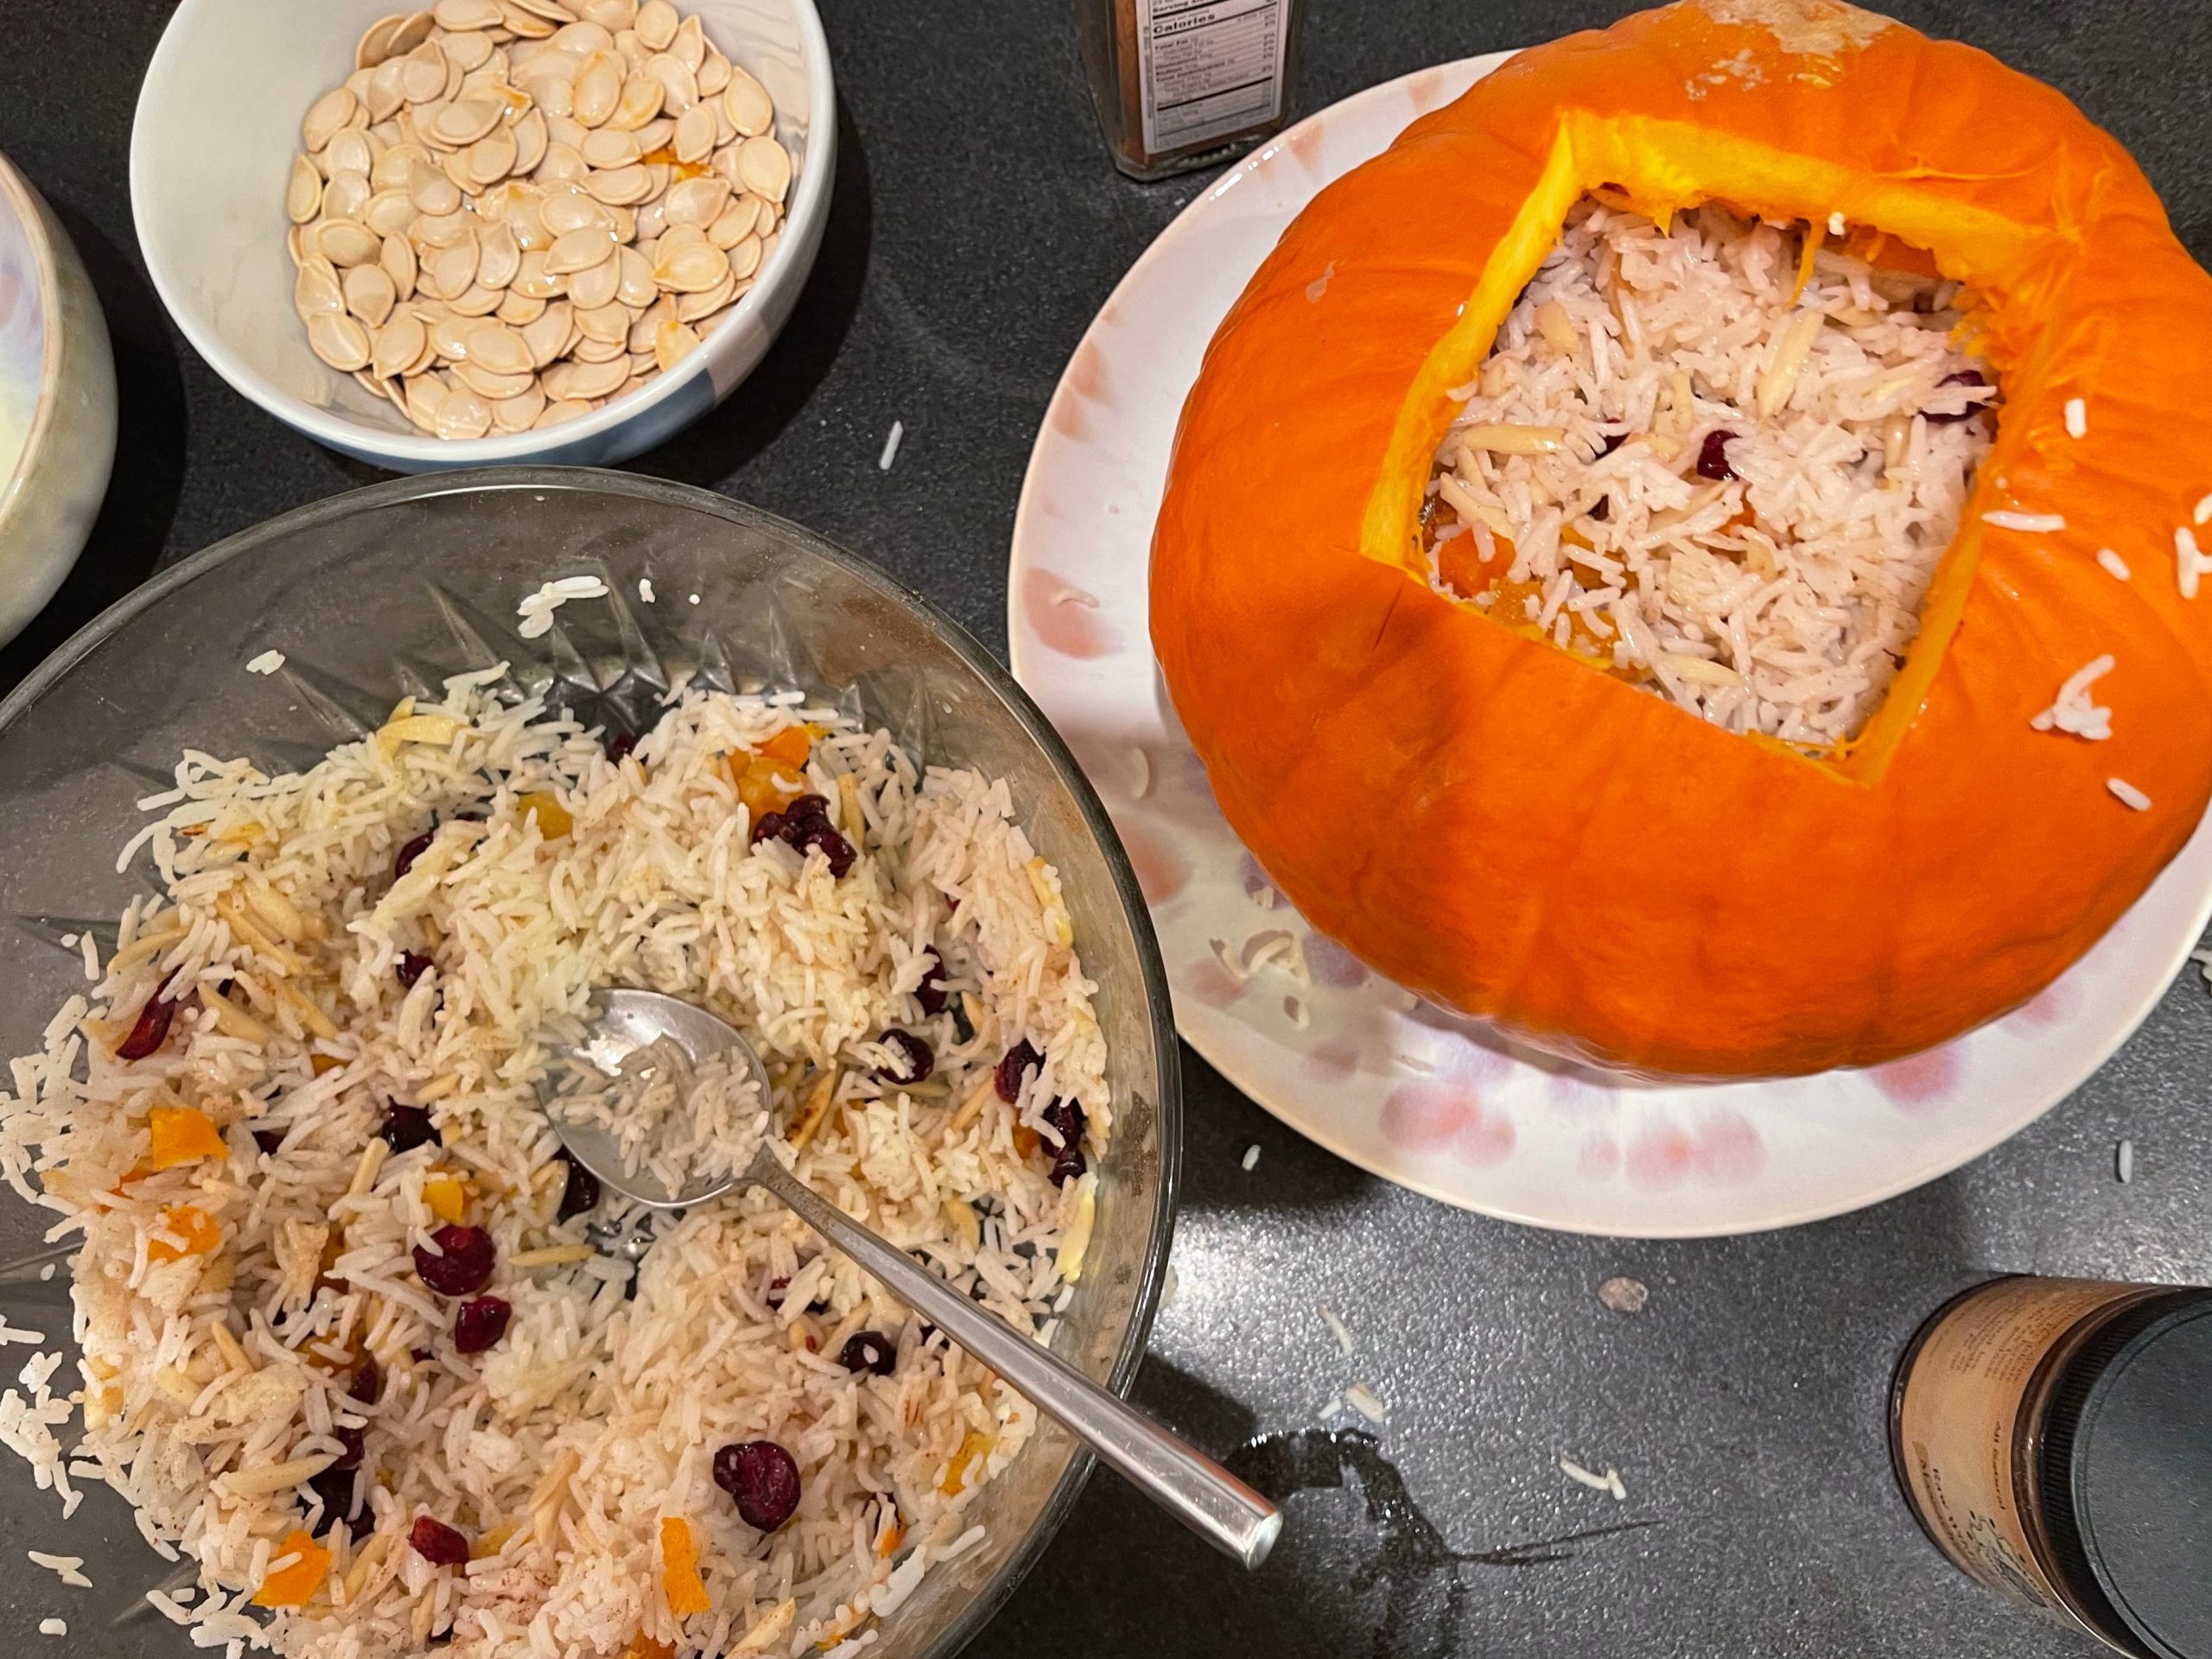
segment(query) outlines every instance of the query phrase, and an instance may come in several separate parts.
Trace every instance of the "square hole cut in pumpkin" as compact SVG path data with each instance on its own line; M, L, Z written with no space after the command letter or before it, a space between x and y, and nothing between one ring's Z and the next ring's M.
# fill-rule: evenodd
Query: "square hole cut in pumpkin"
M1711 202L1658 226L1602 190L1575 203L1551 251L1506 316L1434 454L1422 516L1428 576L1439 590L1720 727L1821 755L1847 747L1878 709L1919 634L1921 606L1949 547L1994 432L1995 373L1969 349L1975 301L1915 249L1839 221L1775 223Z

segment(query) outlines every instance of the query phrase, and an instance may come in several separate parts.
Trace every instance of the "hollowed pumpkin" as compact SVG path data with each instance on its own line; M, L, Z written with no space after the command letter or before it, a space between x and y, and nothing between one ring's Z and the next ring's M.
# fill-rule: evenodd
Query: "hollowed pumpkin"
M1554 1050L1637 1070L1700 1075L1770 1075L1880 1061L1940 1042L2029 999L2094 944L2186 842L2212 792L2212 597L2184 598L2176 543L2212 484L2212 282L2183 251L2133 160L2058 93L1974 51L1829 0L1689 0L1522 54L1321 194L1290 227L1218 330L1183 415L1153 550L1151 629L1170 692L1230 823L1308 919L1394 981ZM1654 219L1715 200L1777 219L1874 226L1927 253L1989 304L1981 348L2005 387L1999 432L1891 695L1846 751L1815 758L1720 730L1431 589L1418 518L1435 448L1497 329L1581 194L1607 185ZM2031 726L2068 676L2108 652L2112 739L2091 741ZM1986 523L1986 512L2063 516L2063 530L2032 532ZM2068 435L2066 406L2080 398L2087 435Z

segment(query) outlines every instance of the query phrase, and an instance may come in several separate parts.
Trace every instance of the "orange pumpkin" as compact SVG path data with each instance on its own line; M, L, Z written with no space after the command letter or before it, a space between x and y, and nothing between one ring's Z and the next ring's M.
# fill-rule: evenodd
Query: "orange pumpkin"
M1983 54L1829 0L1689 0L1522 54L1319 196L1290 227L1218 330L1184 411L1153 550L1152 634L1174 702L1231 825L1310 921L1401 984L1557 1051L1637 1070L1705 1075L1781 1074L1879 1061L1944 1040L2026 1000L2085 952L2186 842L2212 792L2212 600L2183 597L2176 543L2212 482L2212 283L2179 246L2140 170L2060 94ZM1497 329L1581 194L1608 184L1654 219L1714 199L1776 219L1874 226L1913 245L1990 304L1979 348L1999 372L2005 405L1962 525L1924 604L1921 634L1884 706L1842 752L1813 757L1721 730L1432 589L1417 519L1435 449ZM2107 651L2113 737L2096 743L2031 728L2062 681ZM2063 516L2063 531L2032 534L1983 521L1990 511ZM2064 409L2084 399L2088 435L2069 436ZM2151 798L2137 811L2107 785L2115 777ZM2107 548L2133 569L2124 582L2098 563Z

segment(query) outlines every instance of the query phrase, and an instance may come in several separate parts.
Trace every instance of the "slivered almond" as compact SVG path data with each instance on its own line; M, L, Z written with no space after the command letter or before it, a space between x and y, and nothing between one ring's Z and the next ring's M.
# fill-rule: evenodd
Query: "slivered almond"
M245 890L246 903L268 926L293 944L304 943L317 935L310 918L284 894L258 880L248 879Z
M236 1470L217 1478L213 1484L224 1497L232 1500L270 1496L298 1485L330 1466L335 1460L334 1454L324 1454Z
M1821 312L1809 310L1800 313L1785 328L1778 342L1774 363L1759 378L1757 390L1757 409L1762 418L1770 418L1786 404L1827 317Z
M156 955L185 938L188 930L181 925L162 928L139 935L129 944L119 949L106 965L111 975L124 969Z
M956 1135L963 1132L976 1121L995 1090L995 1077L987 1076L963 1101L947 1125L947 1135Z
M375 734L378 746L387 756L396 755L401 745L413 743L444 747L467 728L465 723L454 716L439 715L410 715L390 721Z
M818 1130L830 1108L838 1080L838 1074L833 1071L823 1074L815 1085L802 1110L801 1120L789 1139L795 1153L804 1149Z
M226 1034L259 1045L266 1045L274 1035L270 1029L256 1017L238 1006L212 986L201 985L198 993L203 1003L213 1013L217 1029Z
M979 1247L981 1242L980 1224L973 1208L966 1200L957 1196L948 1196L943 1202L943 1211L952 1230L970 1250Z
M1580 346L1580 336L1563 304L1554 299L1546 301L1537 308L1535 319L1539 332L1547 341L1563 355L1573 356Z
M1538 455L1557 453L1567 446L1564 429L1548 426L1491 423L1474 424L1460 429L1456 438L1462 448L1512 455Z

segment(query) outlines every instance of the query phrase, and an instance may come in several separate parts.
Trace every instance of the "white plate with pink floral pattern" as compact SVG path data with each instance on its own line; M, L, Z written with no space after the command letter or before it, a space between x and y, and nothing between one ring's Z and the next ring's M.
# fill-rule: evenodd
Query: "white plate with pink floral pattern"
M1526 1053L1380 981L1281 902L1222 818L1160 682L1146 626L1147 549L1178 416L1217 323L1292 218L1326 183L1384 148L1411 119L1451 99L1505 59L1498 54L1423 71L1360 93L1311 118L1233 168L1190 205L1137 262L1093 321L1062 378L1033 449L1014 527L1008 633L1014 671L1070 742L1114 818L1151 901L1185 1038L1225 1076L1294 1129L1377 1176L1457 1205L1533 1225L1630 1236L1710 1236L1802 1223L1877 1202L1953 1170L2024 1127L2085 1080L2138 1026L2186 959L2212 911L2212 820L2090 954L2025 1007L1939 1048L1875 1069L1710 1086L1636 1083Z

